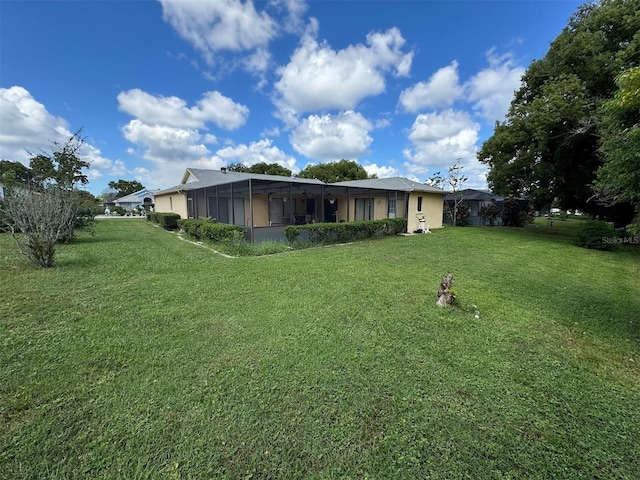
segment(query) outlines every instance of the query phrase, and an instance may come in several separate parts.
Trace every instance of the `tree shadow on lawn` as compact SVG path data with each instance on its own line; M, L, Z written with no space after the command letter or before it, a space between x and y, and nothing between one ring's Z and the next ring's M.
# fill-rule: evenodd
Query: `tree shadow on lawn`
M633 280L621 285L618 279L621 272L613 268L609 271L593 276L584 271L571 266L563 266L560 258L557 271L532 272L531 265L522 264L512 266L511 271L506 273L505 290L501 293L514 301L547 319L556 319L561 324L571 329L588 331L599 336L640 342L640 299L633 291ZM593 252L617 256L617 252Z

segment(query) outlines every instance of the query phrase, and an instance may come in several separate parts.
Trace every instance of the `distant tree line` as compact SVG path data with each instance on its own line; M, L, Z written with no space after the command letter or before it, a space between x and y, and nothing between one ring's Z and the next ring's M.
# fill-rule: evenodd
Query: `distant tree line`
M377 178L376 175L369 175L361 165L354 161L343 159L339 161L308 165L295 176L301 178L317 179L327 183L333 183L342 181L357 180L371 178ZM293 176L292 171L276 163L269 164L262 162L250 166L246 166L241 163L232 163L226 168L229 171L274 175L289 177Z

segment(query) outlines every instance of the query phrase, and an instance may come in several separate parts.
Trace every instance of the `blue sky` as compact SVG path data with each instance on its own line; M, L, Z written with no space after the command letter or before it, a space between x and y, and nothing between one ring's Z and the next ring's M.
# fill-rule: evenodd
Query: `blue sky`
M167 188L179 183L185 167L218 168L233 163L278 163L296 172L308 165L345 158L355 160L380 177L403 176L421 182L460 159L470 187L485 187L486 168L478 163L474 153L492 133L496 120L502 120L522 74L533 59L541 58L582 1L321 1L277 0L250 2L229 0L169 1L0 1L0 158L28 163L30 151L50 150L52 141L62 141L82 126L87 137L83 157L91 162L88 189L98 195L112 179L138 180L150 189Z

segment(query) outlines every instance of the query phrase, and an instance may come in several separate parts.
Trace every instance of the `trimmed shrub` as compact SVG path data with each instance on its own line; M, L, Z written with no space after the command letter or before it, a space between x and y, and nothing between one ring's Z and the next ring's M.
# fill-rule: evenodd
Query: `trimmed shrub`
M218 223L209 219L202 219L198 220L192 219L184 219L178 221L178 226L188 235L198 240L208 240L216 243L233 242L237 242L239 238L243 238L245 234L245 230L241 226Z
M172 213L152 212L148 218L153 222L158 224L167 230L173 230L178 228L177 220L180 220L180 214Z
M616 236L613 226L603 221L593 220L588 220L581 223L573 242L578 246L585 248L608 251L616 249Z
M394 235L406 231L407 223L406 219L402 218L397 218L393 219L373 220L366 221L337 223L323 223L289 226L285 229L285 234L292 245L301 234L305 233L310 243L318 244L344 243L371 238L377 238L385 236Z

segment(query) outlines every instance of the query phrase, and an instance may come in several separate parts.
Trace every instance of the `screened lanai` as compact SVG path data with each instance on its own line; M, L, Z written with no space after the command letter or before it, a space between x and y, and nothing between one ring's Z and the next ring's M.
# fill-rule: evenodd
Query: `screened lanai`
M340 222L405 217L409 223L412 189L407 189L407 184L389 179L382 179L372 182L366 180L329 184L313 179L196 169L187 169L181 185L156 193L156 206L158 211L173 211L185 218L212 218L219 222L244 226L247 238L256 241L284 238L284 230L287 225L326 222ZM436 206L439 210L436 216L442 216L442 191L436 189L432 192L437 196ZM417 215L425 215L420 210ZM397 187L389 189L384 186ZM423 188L431 188L418 184ZM415 206L421 207L421 202Z

